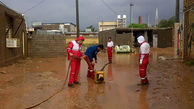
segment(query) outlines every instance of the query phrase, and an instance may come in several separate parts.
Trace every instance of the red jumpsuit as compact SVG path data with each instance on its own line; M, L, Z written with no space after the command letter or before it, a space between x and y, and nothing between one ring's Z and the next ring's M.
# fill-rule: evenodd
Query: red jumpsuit
M147 84L148 82L148 80L146 74L147 67L149 63L149 58L150 50L150 46L147 42L143 41L145 42L142 42L140 48L139 61L140 65L139 66L139 72L141 79L141 83L143 84Z
M114 47L113 41L108 41L107 43L107 47L108 59L111 64L112 62L112 53L113 45Z
M84 59L88 65L88 70L87 77L91 77L93 80L95 76L94 67L94 66L91 61L90 61L88 56L85 56Z
M68 55L68 59L69 61L71 57L71 70L69 78L69 80L68 84L73 84L74 82L78 82L78 74L80 70L80 65L81 59L79 58L83 55L81 51L80 52L81 46L81 44L79 44L76 42L84 37L80 38L80 37L76 39L76 40L69 42L67 50ZM74 54L72 55L74 56L70 57L70 53Z
M91 77L93 80L95 76L94 65L95 64L92 64L94 58L96 63L97 61L97 53L99 52L98 47L98 45L92 45L94 46L90 46L89 49L88 47L85 53L85 57L84 58L88 65L88 70L87 77Z

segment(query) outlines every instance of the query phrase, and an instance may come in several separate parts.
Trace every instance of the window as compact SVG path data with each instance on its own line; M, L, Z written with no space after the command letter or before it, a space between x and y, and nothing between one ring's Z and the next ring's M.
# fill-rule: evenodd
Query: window
M12 38L13 34L13 29L12 28L7 26L6 29L6 38Z
M13 18L8 16L7 15L7 20L6 33L6 38L13 38Z

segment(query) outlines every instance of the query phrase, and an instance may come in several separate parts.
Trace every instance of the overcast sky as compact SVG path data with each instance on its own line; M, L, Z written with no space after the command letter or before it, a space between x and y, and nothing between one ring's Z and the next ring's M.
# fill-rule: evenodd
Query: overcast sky
M175 6L176 0L79 0L80 18L80 24L81 30L90 25L95 25L93 26L97 27L99 21L116 21L117 15L118 14L125 14L128 16L128 20L129 22L130 7L129 5L132 1L134 5L134 15L133 19L134 22L138 22L138 16L142 16L143 23L146 23L147 21L148 16L150 16L150 21L153 25L154 23L155 13L155 9L158 8L159 10L159 19L166 19L170 17L175 15ZM43 0L0 0L2 1L9 7L17 11L18 12L23 13L30 8L34 6L37 6L36 7L26 12L25 15L26 21L28 25L31 25L31 22L38 21L44 22L45 23L66 22L71 22L75 23L75 0L45 0L39 5L37 5L35 5Z

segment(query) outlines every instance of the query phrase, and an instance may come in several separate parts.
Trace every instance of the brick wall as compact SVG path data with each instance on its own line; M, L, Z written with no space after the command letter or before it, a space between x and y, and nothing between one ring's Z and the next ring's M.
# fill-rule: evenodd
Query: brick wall
M132 38L131 34L129 33L124 33L120 34L116 34L116 38L115 45L128 45L132 46L133 45Z
M30 52L30 56L35 57L51 57L64 56L65 46L65 37L62 35L33 35L32 39L28 42L30 42L30 48L29 46Z
M148 34L148 39L152 46L153 41L152 43L152 40L153 34L151 33L158 34L158 48L172 47L173 45L173 37L172 37L173 35L172 28L168 28L164 29L153 29L145 30L147 29L143 30L141 29L137 30L139 29L134 30L134 32L136 36L136 37L132 37L130 29L116 30L117 29L110 30L99 32L99 43L104 45L105 47L108 39L108 37L112 37L112 39L116 46L117 45L128 45L133 46L133 43L138 34L141 33L145 33L143 32L148 31L147 34L148 32L147 36Z
M126 32L121 33L117 33L115 29L113 30L109 30L100 32L99 35L99 43L104 45L106 48L107 45L108 37L111 37L114 43L114 45L128 45L132 46L133 42L132 44L132 38L130 33L124 33Z
M103 31L99 32L99 44L103 44L106 48L107 45L108 37L111 37L114 43L116 40L116 36L115 38L116 32L115 30L109 30L107 31Z
M172 28L168 28L170 29L162 29L154 30L153 32L154 34L158 34L158 48L162 48L171 47L173 46L173 33Z

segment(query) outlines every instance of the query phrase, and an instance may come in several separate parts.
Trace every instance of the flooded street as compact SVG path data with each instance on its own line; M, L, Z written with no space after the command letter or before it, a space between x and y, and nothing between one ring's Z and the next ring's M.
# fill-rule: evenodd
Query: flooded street
M153 49L150 58L150 64L148 70L148 78L150 81L150 86L139 86L140 80L138 66L138 53L124 54L113 54L113 63L108 65L105 69L106 74L105 76L105 84L95 84L93 80L87 77L87 66L85 61L82 61L80 76L81 85L76 85L72 88L67 87L67 84L64 86L64 81L67 70L69 64L65 57L51 58L28 58L25 60L20 61L15 64L3 67L0 68L0 109L24 109L40 102L46 99L62 87L64 87L64 89L49 100L33 109L192 109L194 106L194 67L185 66L182 61L173 59L173 48L166 48L164 49ZM99 53L98 62L96 65L97 70L107 63L107 54L103 53Z

